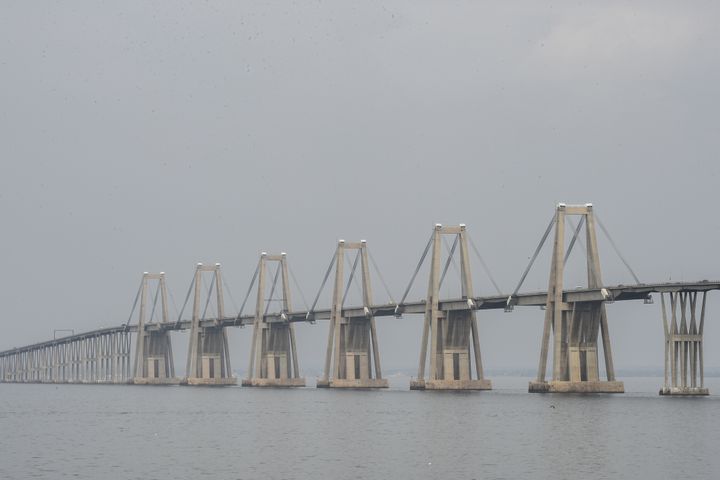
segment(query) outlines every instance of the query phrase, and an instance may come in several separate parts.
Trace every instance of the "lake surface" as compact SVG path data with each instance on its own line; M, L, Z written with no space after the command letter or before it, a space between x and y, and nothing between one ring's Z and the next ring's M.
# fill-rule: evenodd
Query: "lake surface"
M493 377L493 392L410 392L406 376L391 377L392 388L384 391L345 391L309 388L278 390L231 387L222 388L70 385L0 384L0 479L42 478L47 479L258 479L330 478L345 479L463 478L504 479L529 478L590 479L641 478L717 478L720 467L720 395L703 398L666 398L657 396L662 378L624 378L627 394L582 396L576 395L528 394L526 377ZM708 378L706 384L714 394L720 393L720 378Z

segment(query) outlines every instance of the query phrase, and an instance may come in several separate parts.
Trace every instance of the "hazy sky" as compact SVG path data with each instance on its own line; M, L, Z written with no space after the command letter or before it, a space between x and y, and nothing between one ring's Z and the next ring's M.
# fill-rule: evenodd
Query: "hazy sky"
M0 3L0 218L2 222L0 297L0 350L48 339L55 328L92 329L126 322L142 271L165 271L176 302L181 303L197 262L221 262L236 304L247 288L260 251L285 251L307 298L314 297L338 238L367 241L396 297L401 297L434 223L465 223L504 291L512 291L558 203L592 203L643 282L720 278L718 196L720 17L716 2L176 2L4 2ZM511 313L483 312L478 316L485 367L536 367L543 312L528 307ZM616 368L662 364L663 349L659 302L651 306L625 302L608 306ZM386 369L416 366L420 340L421 318L378 319L381 355ZM301 367L311 370L321 365L328 324L297 325ZM706 365L720 366L720 293L712 293L706 334ZM606 284L631 283L631 278L603 238L599 242ZM251 329L230 332L234 369L247 367ZM546 288L550 253L546 249L526 283L526 291ZM174 334L177 368L183 371L187 335ZM475 261L476 294L494 292ZM580 281L580 269L568 266L568 286ZM427 279L422 275L411 298L421 298ZM386 301L381 285L375 281L376 299ZM319 304L328 306L329 289Z

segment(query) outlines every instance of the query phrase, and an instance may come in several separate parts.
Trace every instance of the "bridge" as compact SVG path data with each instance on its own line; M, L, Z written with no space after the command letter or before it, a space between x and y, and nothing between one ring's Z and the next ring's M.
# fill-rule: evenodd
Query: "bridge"
M616 379L605 304L620 301L653 302L652 294L659 294L665 339L665 373L660 395L708 395L704 385L703 340L707 293L720 288L720 282L708 281L661 283L641 283L596 215L591 204L575 205L559 204L514 292L502 294L464 226L435 226L401 300L394 301L364 240L356 243L340 240L312 306L297 310L292 307L287 255L262 253L238 315L226 315L221 264L198 265L177 321L170 320L165 273L143 273L131 317L137 312L137 322L80 333L0 352L0 381L11 383L96 383L154 385L234 385L226 328L253 325L247 377L240 382L247 387L296 387L306 385L300 374L294 327L301 323L314 324L319 320L328 321L328 340L323 373L316 386L322 388L386 388L389 382L382 375L375 319L422 313L423 327L417 377L409 383L412 390L491 390L491 381L484 376L476 316L483 310L538 306L545 310L537 377L528 386L529 392L623 393L624 383ZM637 282L632 285L603 285L597 242L596 224L606 234L611 245ZM548 238L555 231L547 291L525 293L519 290ZM563 285L565 265L576 244L584 245L588 286L567 290ZM175 374L170 332L190 329L186 374L182 379ZM495 286L498 295L474 296L470 262L471 251L475 253ZM425 259L430 261L427 295L419 301L406 301ZM440 299L440 290L452 264L459 275L459 293L453 297ZM392 302L374 304L369 269L375 268ZM331 307L316 308L321 293L334 272ZM361 305L345 306L352 284L360 291ZM257 293L254 313L242 313L253 290ZM187 304L192 304L190 319L182 319ZM600 378L599 360L604 361L605 378ZM551 377L546 378L550 352L552 356ZM209 290L201 288L206 276L211 278ZM567 224L571 237L566 248ZM272 304L279 304L277 311L270 311Z

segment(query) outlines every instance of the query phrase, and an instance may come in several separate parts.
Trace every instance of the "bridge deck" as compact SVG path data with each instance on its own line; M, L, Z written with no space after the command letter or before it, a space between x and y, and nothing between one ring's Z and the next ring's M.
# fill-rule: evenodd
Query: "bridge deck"
M696 282L678 282L609 286L604 287L606 294L599 288L592 289L584 288L563 291L564 302L620 301L644 299L652 293L687 291L700 292L720 289L720 281L703 280ZM123 331L137 332L137 325L124 325L103 328L8 350L0 352L0 357L34 350ZM395 316L398 312L404 314L422 314L425 310L425 300L402 304L399 308L396 304L373 305L369 309L372 315L376 317ZM505 309L509 295L479 296L473 299L475 310ZM201 322L203 326L213 326L224 327L250 325L254 322L254 315L244 315L239 317L227 317L219 319L206 319ZM286 319L291 322L303 322L319 320L326 320L330 318L330 309L320 309L312 312L300 311L286 313ZM513 299L512 304L518 306L541 306L546 304L547 291L517 294ZM146 324L145 330L185 330L191 327L191 320L183 320L178 322ZM466 310L470 308L467 300L459 299L440 300L440 310ZM343 317L361 317L366 315L364 307L349 307L343 309ZM286 320L282 318L280 313L271 313L265 316L267 322L282 322Z

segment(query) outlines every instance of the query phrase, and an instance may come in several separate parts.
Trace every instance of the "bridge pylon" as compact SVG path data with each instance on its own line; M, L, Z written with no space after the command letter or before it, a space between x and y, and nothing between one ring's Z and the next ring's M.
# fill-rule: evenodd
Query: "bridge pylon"
M492 388L490 380L484 378L481 357L477 324L469 259L468 239L465 225L453 226L444 226L436 224L431 241L432 251L429 284L425 307L422 341L417 379L410 382L410 390L488 390ZM462 301L467 303L467 310L442 310L439 301L441 282L457 245L460 252L460 274ZM455 236L455 242L445 268L441 270L441 248L443 235ZM429 377L425 379L425 370L428 354L428 336L430 336L429 364L430 368ZM473 362L475 366L475 378L473 378Z
M187 363L185 384L190 385L206 385L211 386L234 385L238 381L232 374L229 352L227 334L220 321L224 316L223 286L220 264L206 265L199 263L196 268L193 282L194 286L194 292L193 309ZM209 325L203 324L204 317L211 300L213 287L216 295L217 318ZM213 278L204 308L202 304L202 281L203 273L211 273Z
M170 335L170 331L162 328L169 324L167 291L165 273L161 272L157 274L145 272L142 278L140 290L140 303L134 365L133 370L133 384L165 385L180 384L180 379L175 376L174 363ZM146 321L148 295L151 281L157 282L150 319L151 324ZM159 322L152 322L158 299L160 299L161 317ZM146 326L157 327L157 330L146 329Z
M382 378L375 320L370 309L372 302L367 244L364 240L356 243L340 240L336 249L335 264L335 281L333 293L324 372L322 377L317 380L317 388L388 388L388 380ZM363 306L363 315L350 317L343 315L343 305L347 291L354 276L359 261L361 269L361 279ZM349 281L345 284L344 267L346 250L356 250L357 254Z
M565 246L565 226L566 216L581 216L570 246L574 244L584 221L586 234L586 256L588 287L600 289L609 301L609 296L603 288L595 227L596 223L592 205L567 205L560 203L557 207L552 225L555 231L554 244L547 295L541 350L537 379L529 384L529 392L546 393L624 393L624 384L615 377L606 310L604 300L597 300L567 303L563 297L563 282L565 262L567 258ZM602 382L599 377L598 358L598 333L601 333L607 380ZM551 329L553 333L553 374L550 383L545 379L550 335Z
M294 327L287 319L287 313L291 311L291 305L287 258L285 252L278 255L269 255L263 251L260 257L257 276L257 298L251 352L247 378L242 380L242 386L277 387L298 387L305 386L305 378L300 377L296 346ZM281 295L282 307L281 322L266 322L266 316L273 299L279 276L281 280ZM269 298L265 297L268 262L277 262L277 269L274 276Z
M698 322L696 312L698 291L667 291L670 302L670 318L668 319L665 300L665 292L661 293L662 312L665 337L665 366L664 385L658 394L663 395L678 396L709 395L709 390L704 386L703 335L706 307L707 290L702 292L700 317ZM677 311L680 306L680 321L679 326Z

